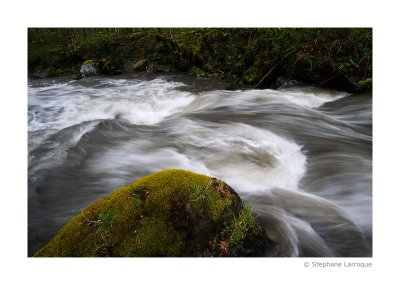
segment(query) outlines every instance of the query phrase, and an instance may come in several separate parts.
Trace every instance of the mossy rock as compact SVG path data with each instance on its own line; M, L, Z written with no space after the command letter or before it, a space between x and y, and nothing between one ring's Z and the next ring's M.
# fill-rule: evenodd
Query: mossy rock
M269 248L273 247L273 243L267 236L264 230L251 213L250 207L243 205L240 198L234 190L221 180L183 170L172 169L158 172L140 179L115 191L108 196L98 201L84 209L60 230L56 236L46 245L35 253L35 257L47 257L78 256L84 257L99 256L238 256L264 256Z
M368 78L364 80L360 80L358 83L361 87L362 88L367 89L371 89L372 87L372 78Z
M92 76L97 74L97 67L98 69L96 62L93 60L86 60L82 65L80 69L80 73L81 73L83 77Z

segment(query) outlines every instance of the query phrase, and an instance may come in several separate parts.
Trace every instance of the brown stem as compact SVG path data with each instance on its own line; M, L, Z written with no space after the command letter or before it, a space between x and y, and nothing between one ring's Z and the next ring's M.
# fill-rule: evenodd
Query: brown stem
M257 88L264 80L267 76L269 76L272 71L278 66L278 63L274 65L268 72L268 73L265 74L262 78L253 88Z

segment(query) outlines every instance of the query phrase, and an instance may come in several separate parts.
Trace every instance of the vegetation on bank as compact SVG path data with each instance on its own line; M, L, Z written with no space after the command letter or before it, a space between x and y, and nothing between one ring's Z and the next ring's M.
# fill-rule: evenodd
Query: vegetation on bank
M35 253L36 257L89 256L239 256L265 256L266 252L274 246L273 242L268 238L265 231L254 217L249 206L243 205L237 193L221 180L183 170L172 169L158 172L140 179L115 191L111 194L87 207L61 229L57 235L46 245Z
M197 77L213 76L228 80L231 84L231 89L245 86L258 88L277 87L278 76L313 84L356 92L370 89L372 85L372 29L368 28L162 28L68 28L62 29L28 28L28 64L29 74L49 69L55 74L77 72L81 64L87 60L107 61L113 64L115 70L131 71L139 61L170 66L171 70L188 72Z

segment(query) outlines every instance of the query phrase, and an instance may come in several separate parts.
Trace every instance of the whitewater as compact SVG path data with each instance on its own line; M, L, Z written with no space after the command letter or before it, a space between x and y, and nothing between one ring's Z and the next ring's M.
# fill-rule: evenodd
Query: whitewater
M62 226L89 204L107 195L116 189L145 175L164 169L176 168L189 170L222 179L238 192L244 202L250 205L259 220L277 245L271 256L372 256L372 94L356 95L309 86L277 89L224 91L223 83L213 79L198 79L178 74L164 75L127 74L115 77L89 77L75 82L66 77L28 81L28 256L51 239Z

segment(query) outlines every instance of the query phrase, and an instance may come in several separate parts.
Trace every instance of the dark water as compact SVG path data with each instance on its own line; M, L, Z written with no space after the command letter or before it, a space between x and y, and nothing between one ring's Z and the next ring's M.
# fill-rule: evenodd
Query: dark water
M220 83L207 79L198 80L179 75L162 76L136 75L124 75L117 77L94 77L76 81L64 78L30 81L28 89L28 149L28 255L32 254L51 239L59 229L83 208L119 187L150 173L169 168L181 168L223 179L237 191L245 202L251 205L270 235L277 243L276 256L372 256L372 95L350 96L344 93L309 87L275 90L224 91Z

